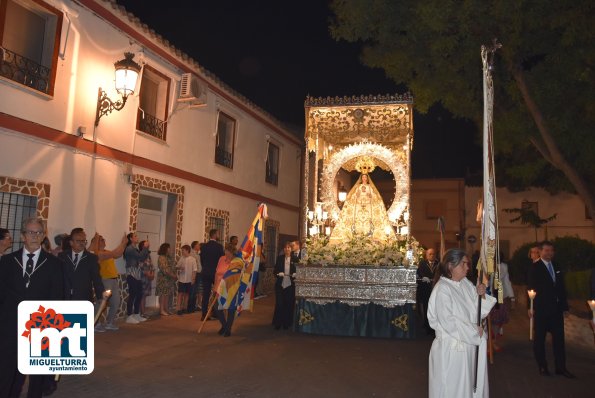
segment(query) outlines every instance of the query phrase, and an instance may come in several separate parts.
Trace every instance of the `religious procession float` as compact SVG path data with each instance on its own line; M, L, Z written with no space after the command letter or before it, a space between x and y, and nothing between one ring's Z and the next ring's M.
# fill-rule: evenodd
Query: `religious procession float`
M416 267L421 251L417 241L411 236L410 195L410 160L413 143L413 97L406 95L398 95L332 98L307 98L305 102L307 154L304 165L303 230L308 232L306 251L297 270L296 285L296 329L301 332L318 334L394 338L415 338ZM394 196L385 201L372 179L372 173L376 171L394 177Z

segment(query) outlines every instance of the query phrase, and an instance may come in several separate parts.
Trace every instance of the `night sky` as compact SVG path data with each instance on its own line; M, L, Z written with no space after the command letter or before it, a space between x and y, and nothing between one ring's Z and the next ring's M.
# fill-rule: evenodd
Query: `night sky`
M304 119L304 100L306 95L319 96L402 93L408 90L386 78L383 71L366 67L359 61L360 45L334 41L329 32L330 11L326 1L318 0L286 1L239 1L223 0L213 1L169 0L165 2L134 0L116 0L131 12L226 83L286 124L303 133ZM462 177L481 168L481 152L475 145L476 129L471 122L455 119L438 105L426 115L414 113L415 140L412 161L413 178Z

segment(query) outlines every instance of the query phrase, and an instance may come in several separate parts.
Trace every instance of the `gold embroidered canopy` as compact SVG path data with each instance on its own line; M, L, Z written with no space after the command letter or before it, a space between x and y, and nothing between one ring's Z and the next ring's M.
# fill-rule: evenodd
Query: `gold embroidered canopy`
M338 189L335 178L341 168L348 171L357 170L362 173L362 164L366 167L367 174L377 167L392 172L396 183L394 200L387 212L390 220L398 220L409 211L410 183L410 158L413 142L413 97L409 94L401 95L381 95L316 98L308 96L305 101L306 130L305 135L308 156L304 166L304 231L309 230L307 216L315 220L312 224L324 233L327 229L331 230L340 212L337 200ZM315 217L318 213L329 216L321 222ZM322 224L330 228L321 228Z
M324 150L318 155L325 156L329 146L336 149L355 143L364 142L378 143L391 148L402 148L406 141L413 138L413 97L409 94L402 95L388 95L315 98L308 96L305 101L306 119L306 140L309 151L315 151L317 147Z

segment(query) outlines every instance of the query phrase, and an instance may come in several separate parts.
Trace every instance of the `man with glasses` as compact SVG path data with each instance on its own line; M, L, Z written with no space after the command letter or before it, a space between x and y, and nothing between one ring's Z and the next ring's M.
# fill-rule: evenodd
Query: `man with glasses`
M98 256L86 250L87 243L86 234L83 228L74 228L71 232L71 249L60 253L58 257L62 260L65 278L65 298L71 300L82 300L93 301L93 288L98 301L102 298L107 299L108 295L105 291L104 286L99 271ZM95 330L98 331L106 331L104 330Z
M12 248L13 242L12 237L9 230L4 228L0 228L0 258L11 246Z
M58 300L63 299L63 282L62 267L58 259L42 250L41 243L45 236L45 225L42 219L35 218L27 218L22 225L21 232L24 248L3 256L0 260L0 269L2 273L0 277L0 334L0 388L0 397L18 397L25 378L17 369L17 310L20 302L26 300ZM30 375L29 380L29 386L28 397L42 397L43 375Z

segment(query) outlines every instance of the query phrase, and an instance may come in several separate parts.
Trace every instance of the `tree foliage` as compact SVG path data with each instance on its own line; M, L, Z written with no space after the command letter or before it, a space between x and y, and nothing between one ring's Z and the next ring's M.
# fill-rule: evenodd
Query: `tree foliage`
M519 215L509 220L512 223L519 222L524 225L527 225L535 229L535 237L537 241L537 229L553 220L557 218L557 213L555 213L551 216L545 218L541 218L533 209L529 208L506 208L502 211ZM545 239L548 240L547 233L547 228L546 233Z
M595 65L595 3L591 0L563 1L529 0L486 1L478 0L401 0L335 0L330 4L335 16L331 22L331 32L335 38L363 44L362 61L369 66L381 68L397 83L407 85L414 94L417 109L425 113L434 103L440 103L458 117L470 118L480 127L483 113L482 74L480 46L490 44L495 37L503 44L496 57L494 74L495 90L494 129L498 165L497 171L513 189L531 185L544 187L552 192L560 190L575 191L584 199L591 213L595 214Z

